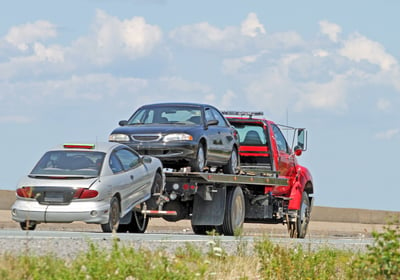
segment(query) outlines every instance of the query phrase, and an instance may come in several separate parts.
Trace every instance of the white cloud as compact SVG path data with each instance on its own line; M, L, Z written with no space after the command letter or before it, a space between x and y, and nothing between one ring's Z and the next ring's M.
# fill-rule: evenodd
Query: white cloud
M302 111L307 108L311 108L323 110L330 110L334 111L346 109L347 108L346 97L346 93L347 82L344 76L337 75L331 80L327 82L323 83L319 83L313 82L305 83L302 87L302 92L299 96L296 106L296 110Z
M248 55L250 56L238 57L240 58L225 59L222 61L223 73L226 74L234 74L236 73L245 66L247 65L255 62L259 56L260 55Z
M77 56L82 56L82 53L90 59L93 63L101 65L108 64L121 57L126 57L132 60L149 55L157 45L159 45L162 39L162 32L159 26L148 24L143 17L136 17L126 20L121 20L115 17L109 15L102 10L98 10L96 14L96 19L93 28L93 33L86 37L79 38L72 47L72 51Z
M382 98L378 100L376 105L377 105L378 110L383 111L387 111L392 107L391 105L391 101L386 99L382 99Z
M26 51L29 47L29 44L36 42L46 40L44 39L52 38L57 36L57 31L55 25L47 21L40 20L33 23L28 23L23 25L12 27L9 31L5 38L7 42L13 45L22 51Z
M396 137L400 134L400 129L394 128L395 129L391 129L377 133L375 136L377 139L384 140L390 140Z
M393 66L397 65L396 59L385 51L384 47L379 43L371 40L359 34L355 34L349 39L343 42L344 46L339 50L339 54L346 57L351 60L358 62L364 60L368 62L379 66L383 70L390 70Z
M63 49L59 46L46 47L43 45L39 43L35 43L33 48L36 56L40 61L48 61L54 63L63 62L64 60L64 53Z
M234 99L238 96L232 90L228 90L223 94L221 103L221 107L220 109L222 110L231 108L234 103Z
M342 31L340 26L336 24L328 22L329 21L320 21L319 24L321 33L327 35L331 41L336 42L334 43L338 42L338 36L341 32Z
M198 48L209 49L219 49L230 50L238 48L234 39L238 37L239 33L237 28L231 27L227 27L223 29L218 28L213 26L206 22L183 26L176 29L170 32L170 37L180 43L187 46L193 46Z
M241 27L241 34L251 37L255 37L259 34L265 34L266 32L264 26L260 23L258 18L256 14L254 13L249 13L246 19L242 22Z
M209 86L196 82L186 80L180 77L164 77L160 79L163 88L169 90L173 91L186 92L195 92L198 94L203 94L209 92L210 90Z

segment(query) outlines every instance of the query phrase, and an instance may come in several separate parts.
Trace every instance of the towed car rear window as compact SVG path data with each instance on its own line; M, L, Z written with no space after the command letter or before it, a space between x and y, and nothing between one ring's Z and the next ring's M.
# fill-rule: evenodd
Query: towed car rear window
M76 151L50 151L45 153L39 161L29 175L56 175L89 176L98 176L100 172L103 161L106 153L100 152Z

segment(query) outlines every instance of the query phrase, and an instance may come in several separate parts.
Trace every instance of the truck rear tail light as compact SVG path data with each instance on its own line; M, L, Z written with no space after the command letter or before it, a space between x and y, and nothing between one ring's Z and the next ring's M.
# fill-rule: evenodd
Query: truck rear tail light
M33 191L34 190L30 187L21 187L23 188L18 188L16 191L16 192L19 197L28 198L34 198Z
M77 190L74 195L73 198L80 199L86 199L93 198L98 196L98 191L94 190L87 189L83 188L81 188Z

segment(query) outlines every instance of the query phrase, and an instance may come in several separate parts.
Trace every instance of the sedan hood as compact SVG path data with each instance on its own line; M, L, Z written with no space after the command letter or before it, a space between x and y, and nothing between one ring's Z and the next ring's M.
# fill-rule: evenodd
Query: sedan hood
M135 134L164 134L162 135L173 133L189 133L194 130L198 129L198 126L178 124L171 126L170 124L168 125L161 125L157 124L155 125L128 125L116 128L111 134L128 134L126 135Z

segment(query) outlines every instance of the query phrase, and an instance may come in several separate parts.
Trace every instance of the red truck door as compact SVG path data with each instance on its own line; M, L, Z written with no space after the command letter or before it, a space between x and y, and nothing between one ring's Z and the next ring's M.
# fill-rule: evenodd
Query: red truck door
M284 136L278 126L274 124L272 124L272 128L274 137L276 143L277 151L277 168L279 172L280 176L286 177L290 177L293 170L294 164L294 157L290 156L290 149L288 145Z

